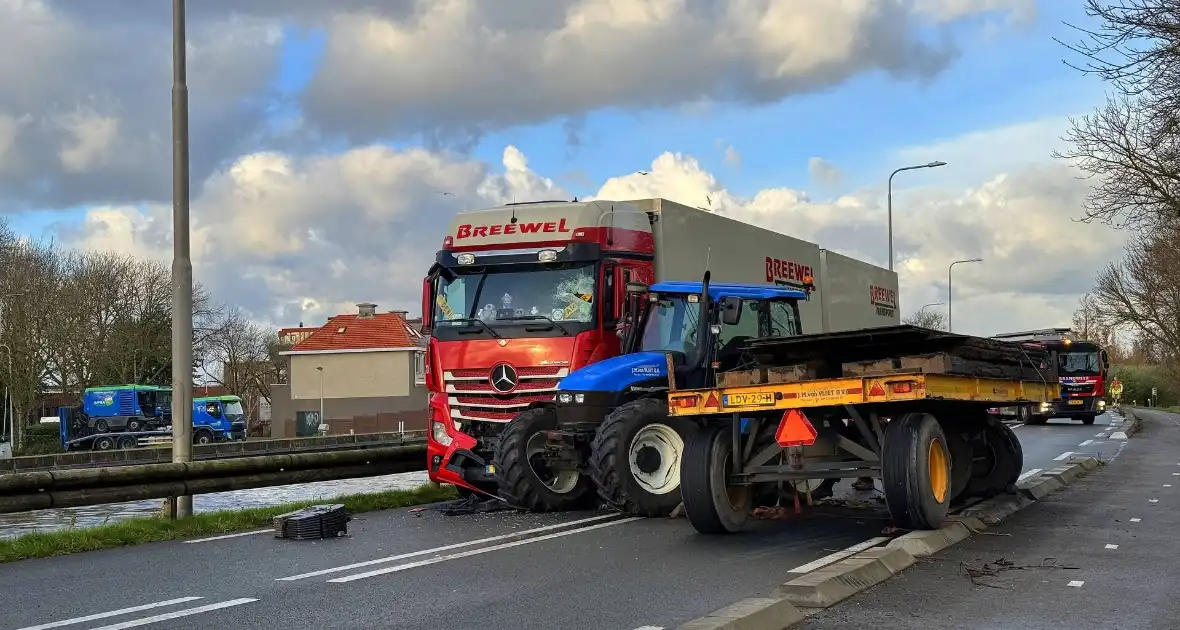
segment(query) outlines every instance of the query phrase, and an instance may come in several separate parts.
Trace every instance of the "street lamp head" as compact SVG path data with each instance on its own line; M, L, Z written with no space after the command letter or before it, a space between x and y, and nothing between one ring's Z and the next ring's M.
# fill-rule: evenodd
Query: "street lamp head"
M974 258L976 259L971 259L968 261L965 262L983 262L983 259L979 258Z
M947 165L947 163L943 161L935 161L928 163L926 166L930 168L939 167Z

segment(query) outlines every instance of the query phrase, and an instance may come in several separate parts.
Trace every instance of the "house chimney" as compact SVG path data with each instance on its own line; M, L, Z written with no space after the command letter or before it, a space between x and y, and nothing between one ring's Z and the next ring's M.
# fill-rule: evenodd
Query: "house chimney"
M372 303L357 303L359 318L364 319L369 319L375 317L377 305Z
M394 310L390 312L397 315L404 321L408 320L408 310Z

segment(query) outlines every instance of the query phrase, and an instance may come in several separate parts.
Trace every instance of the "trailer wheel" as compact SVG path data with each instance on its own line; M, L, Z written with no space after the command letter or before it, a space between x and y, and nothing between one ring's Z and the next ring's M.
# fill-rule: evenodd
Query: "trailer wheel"
M1018 480L1023 468L1023 450L1018 438L1012 429L998 422L989 422L984 425L982 440L973 441L973 464L971 478L965 491L965 495L986 498L1003 492Z
M118 443L118 447L121 449L133 449L138 447L138 441L135 437L129 436L124 436L119 438Z
M95 439L92 446L92 450L101 451L105 451L114 449L116 445L114 438L107 436L103 436Z
M971 478L973 459L972 446L968 435L957 433L949 433L947 437L947 444L951 455L952 477L952 487L951 491L952 501L963 496Z
M687 519L699 533L713 535L739 532L747 521L752 508L755 489L752 485L729 485L729 476L735 467L732 458L732 428L726 425L693 430L688 437L681 473L683 503Z
M586 507L593 495L592 484L588 478L576 470L550 470L541 457L545 454L546 431L558 428L557 412L550 408L536 408L524 411L506 425L495 448L494 460L499 494L512 506L535 512L567 511Z
M905 529L938 529L946 517L952 496L952 459L945 433L934 416L924 413L907 413L888 423L882 448L882 479L887 508L896 526Z
M668 516L681 502L681 465L684 455L684 436L696 428L684 419L668 417L666 400L646 398L625 403L611 412L598 428L591 446L590 470L599 495L608 505L626 514L653 517Z

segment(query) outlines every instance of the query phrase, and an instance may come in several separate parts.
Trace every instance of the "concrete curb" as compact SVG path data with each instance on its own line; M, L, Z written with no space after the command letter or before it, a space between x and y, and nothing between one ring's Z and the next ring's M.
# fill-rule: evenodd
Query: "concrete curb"
M917 559L935 554L999 522L1098 469L1102 463L1093 456L1072 460L1066 465L1045 471L1010 488L1011 492L978 503L947 519L943 527L937 530L914 531L898 537L885 545L871 548L793 579L779 586L770 597L746 599L679 626L679 630L785 630L795 626L808 615L834 605L886 580L916 563ZM1128 409L1123 422L1111 438L1127 439L1139 430L1141 421Z

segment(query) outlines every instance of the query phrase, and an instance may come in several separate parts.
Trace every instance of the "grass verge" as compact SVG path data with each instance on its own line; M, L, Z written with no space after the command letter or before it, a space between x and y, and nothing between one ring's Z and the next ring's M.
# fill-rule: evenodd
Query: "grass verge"
M454 486L435 487L427 484L413 490L393 490L385 492L347 495L334 498L285 504L271 507L201 513L174 521L162 516L129 519L99 526L51 532L36 532L0 541L0 563L55 556L148 543L222 534L269 527L273 516L312 505L328 503L342 503L351 514L407 507L454 499L457 495Z

